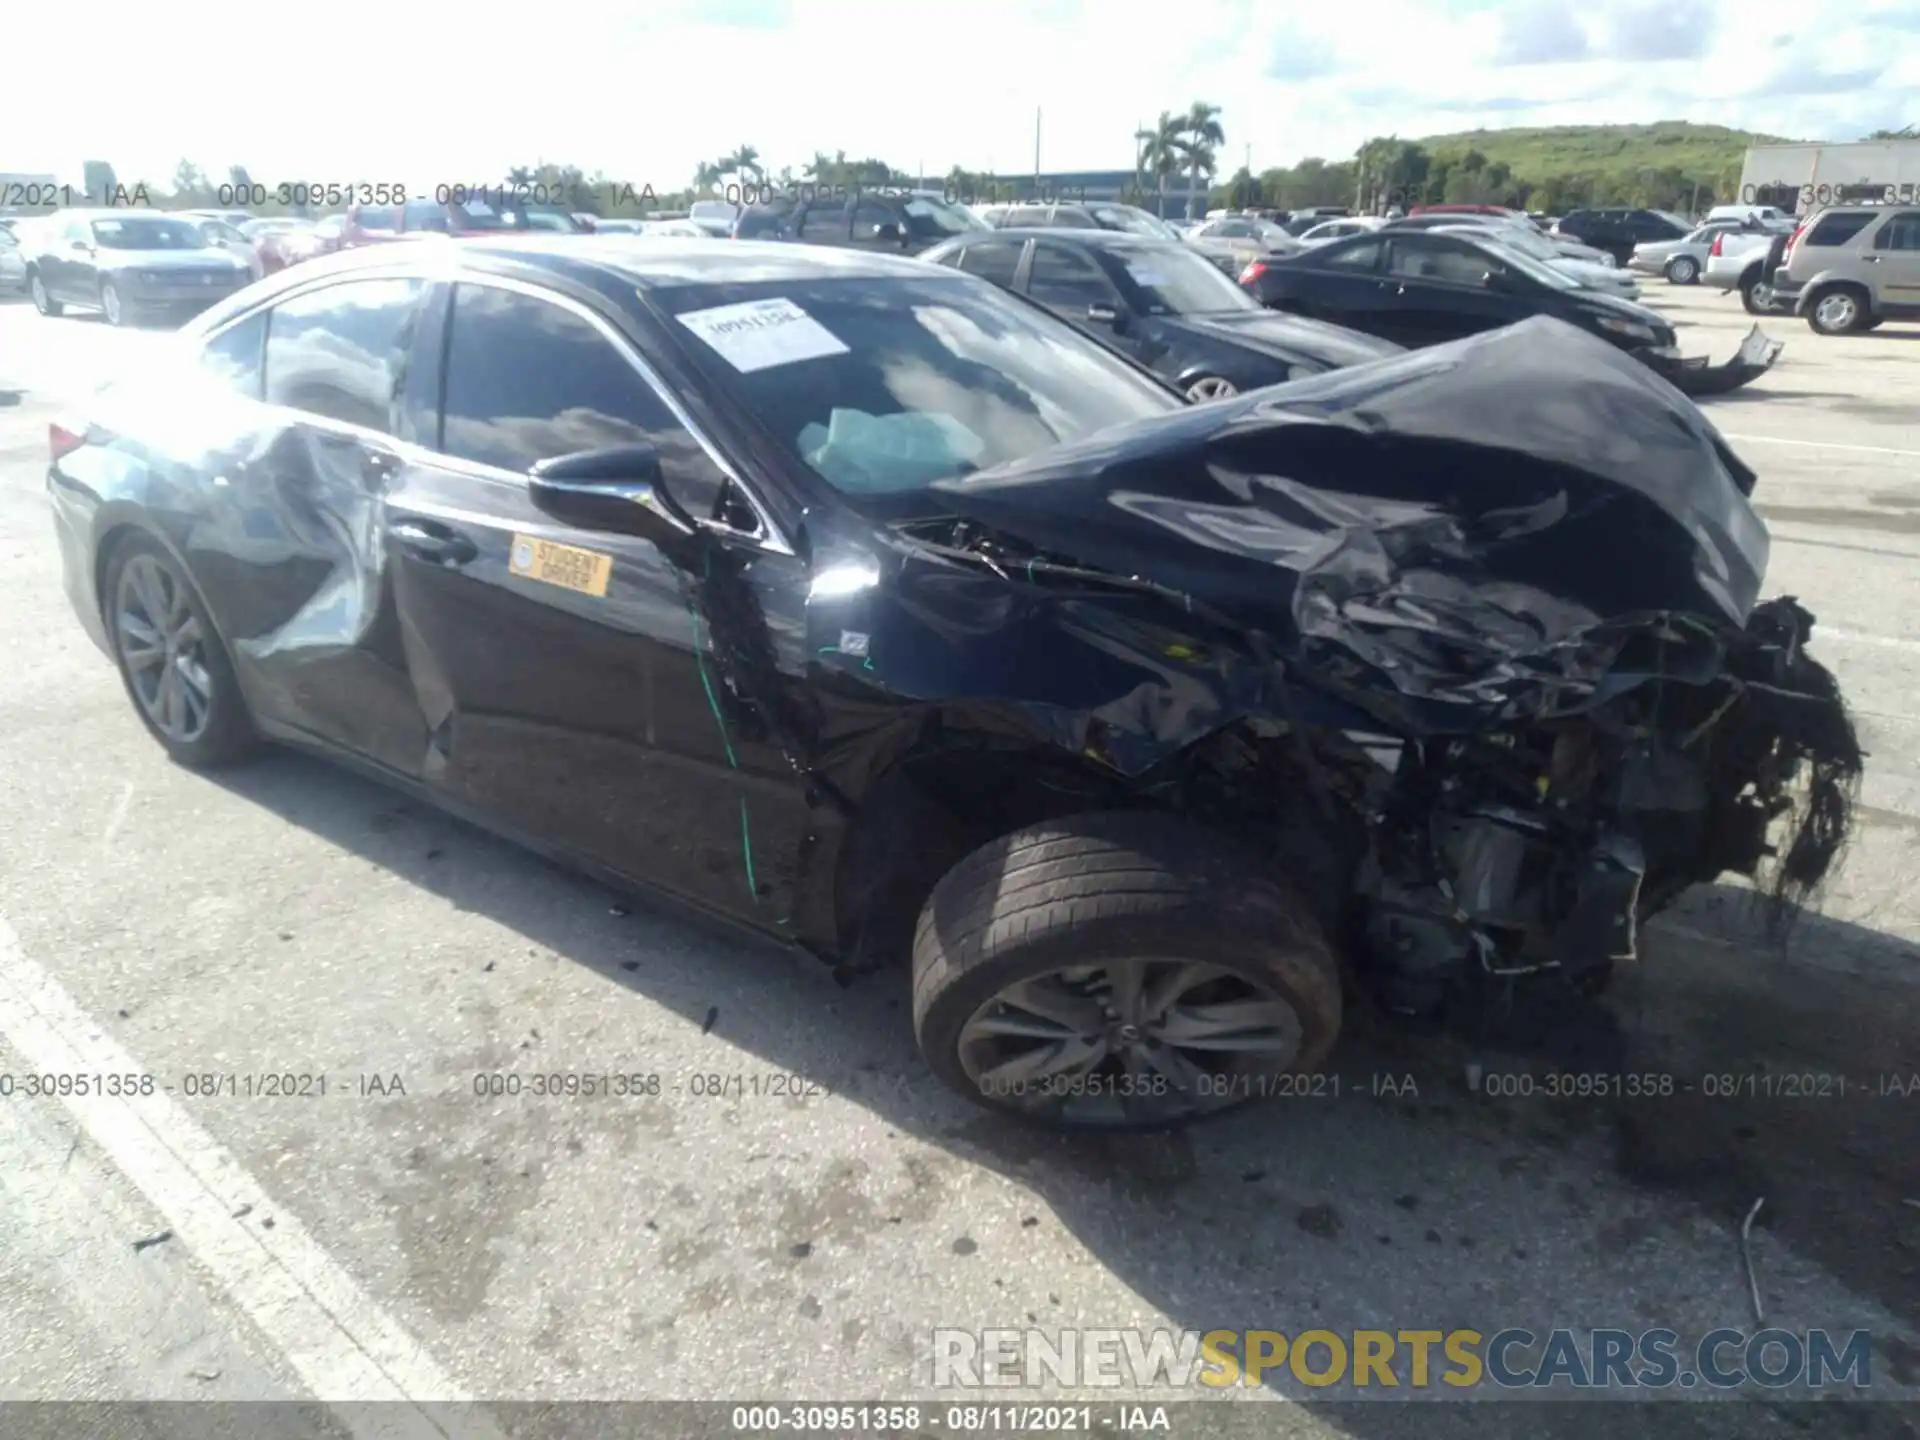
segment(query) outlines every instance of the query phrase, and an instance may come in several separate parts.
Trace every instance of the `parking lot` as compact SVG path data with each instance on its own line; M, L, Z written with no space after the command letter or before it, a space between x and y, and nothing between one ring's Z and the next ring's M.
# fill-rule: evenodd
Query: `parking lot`
M0 1108L0 1381L7 1399L299 1397L319 1374L361 1397L401 1401L932 1396L927 1355L934 1327L1353 1328L1753 1327L1739 1223L1764 1196L1752 1252L1769 1325L1873 1330L1875 1392L1920 1391L1920 604L1920 325L1824 340L1788 316L1762 322L1787 348L1773 372L1708 411L1760 478L1756 500L1775 537L1768 593L1794 593L1819 617L1815 648L1839 672L1871 752L1857 841L1839 880L1784 950L1764 943L1732 887L1698 891L1657 925L1642 966L1613 992L1622 1045L1586 1068L1674 1074L1683 1088L1668 1100L1495 1099L1467 1089L1465 1064L1514 1065L1359 1021L1337 1055L1339 1097L1281 1101L1172 1136L1073 1140L1027 1131L967 1108L926 1074L913 1046L903 973L840 988L807 960L750 946L607 891L344 773L290 754L214 778L172 767L136 721L110 662L84 638L63 597L43 496L47 421L96 377L165 349L167 336L0 305L0 554L7 562L0 717L10 776L0 802L0 1071L135 1069L175 1088L151 1126L115 1107L18 1098ZM1492 1434L1476 1409L1321 1403L1296 1386L1263 1435ZM1735 297L1651 283L1647 300L1680 323L1683 348L1725 359L1752 323ZM663 1076L653 1099L483 1096L475 1077L543 1071ZM1689 1434L1800 1434L1806 1416L1745 1398L1688 1410ZM1845 1076L1844 1093L1714 1095L1703 1076ZM1618 1434L1618 1421L1584 1406L1512 1422L1515 1434ZM326 1075L325 1095L249 1097L244 1076ZM1862 1412L1851 1434L1903 1434L1891 1405ZM753 1077L800 1076L802 1094L754 1095ZM235 1093L186 1094L198 1075L242 1076Z

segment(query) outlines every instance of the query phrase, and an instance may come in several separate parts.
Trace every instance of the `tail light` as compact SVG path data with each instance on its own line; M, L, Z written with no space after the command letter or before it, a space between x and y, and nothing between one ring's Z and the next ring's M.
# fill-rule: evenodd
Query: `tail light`
M1782 268L1790 264L1798 244L1807 228L1807 222L1803 221L1793 230L1783 253Z
M1723 255L1725 235L1725 231L1717 231L1710 245L1709 252L1710 257L1718 258Z
M60 422L51 422L48 427L50 456L52 461L56 462L85 444L85 428L76 429Z
M1268 267L1263 260L1253 260L1241 272L1239 276L1239 283L1246 284L1257 281L1266 271Z

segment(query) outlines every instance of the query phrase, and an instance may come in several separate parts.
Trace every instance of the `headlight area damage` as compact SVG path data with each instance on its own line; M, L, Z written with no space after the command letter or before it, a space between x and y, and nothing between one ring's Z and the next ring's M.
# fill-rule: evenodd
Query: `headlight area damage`
M1391 1009L1418 1014L1505 989L1500 977L1549 972L1588 992L1637 952L1640 923L1688 886L1730 871L1756 878L1778 924L1826 877L1845 841L1863 757L1835 680L1806 650L1814 618L1790 598L1756 604L1769 542L1747 499L1755 480L1697 409L1629 356L1553 321L1540 321L1139 424L935 488L937 510L896 524L901 546L864 590L809 602L809 629L822 650L855 631L866 659L827 658L845 678L951 714L961 701L1027 743L1038 737L1104 785L1036 772L1064 809L1121 801L1193 814L1259 844L1294 890L1311 890L1360 977ZM850 693L834 751L872 761ZM808 765L836 763L815 744Z

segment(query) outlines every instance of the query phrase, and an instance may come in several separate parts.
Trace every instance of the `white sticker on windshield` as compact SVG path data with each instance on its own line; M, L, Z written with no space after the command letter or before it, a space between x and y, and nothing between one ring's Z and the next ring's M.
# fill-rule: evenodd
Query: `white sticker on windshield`
M1155 288L1164 286L1168 283L1167 278L1163 273L1147 266L1129 264L1126 269L1136 283L1146 288Z
M746 373L813 358L849 353L847 346L792 301L778 298L741 303L685 313L676 317L737 370Z

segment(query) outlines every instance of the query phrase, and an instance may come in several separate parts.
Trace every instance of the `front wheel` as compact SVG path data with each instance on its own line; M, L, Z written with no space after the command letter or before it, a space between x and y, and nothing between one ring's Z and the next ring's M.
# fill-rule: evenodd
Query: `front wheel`
M39 314L49 317L59 317L63 312L63 305L49 295L42 277L36 270L31 276L29 282L29 290L35 307Z
M109 560L104 593L107 628L124 684L145 726L176 761L193 768L210 768L244 758L258 744L228 653L182 569L151 537L136 536L122 543Z
M1189 382L1185 390L1188 399L1196 404L1233 396L1238 393L1237 387L1230 381L1219 377L1203 376Z
M1699 278L1700 270L1698 262L1691 256L1682 255L1672 260L1667 266L1666 277L1673 284L1687 286L1695 284Z
M913 950L915 1031L928 1065L945 1084L975 1102L1022 1118L1071 1128L1151 1128L1175 1125L1261 1097L1318 1092L1313 1072L1337 1038L1342 1012L1338 966L1307 905L1270 877L1258 859L1219 833L1183 818L1152 812L1097 812L1036 825L987 844L966 857L936 885L919 918Z
M1808 324L1816 333L1829 336L1845 335L1860 329L1868 316L1858 292L1850 288L1836 286L1823 289L1812 297L1807 313Z

